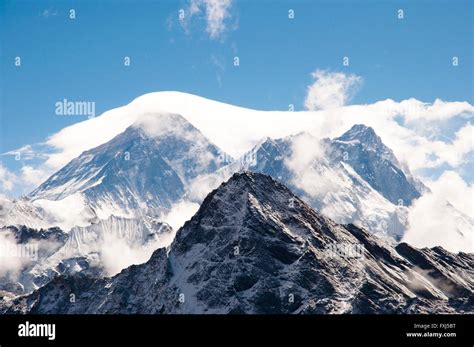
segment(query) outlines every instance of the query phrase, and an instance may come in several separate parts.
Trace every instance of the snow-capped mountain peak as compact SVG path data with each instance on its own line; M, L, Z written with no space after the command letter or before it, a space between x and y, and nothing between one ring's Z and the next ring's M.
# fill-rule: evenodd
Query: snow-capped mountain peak
M100 219L104 219L113 214L129 217L146 214L146 209L156 215L168 209L183 197L184 188L188 181L199 175L212 172L228 163L230 157L210 142L193 126L182 117L174 114L163 113L161 114L146 114L120 134L108 142L83 153L57 172L30 194L32 200L44 199L57 200L79 193L96 212Z
M471 279L474 271L474 259L468 254L453 255L439 247L419 250L403 243L395 247L353 225L340 225L322 216L296 196L283 185L266 175L251 173L234 174L230 180L208 195L197 213L178 232L168 250L163 248L155 251L147 263L128 268L112 278L94 279L82 276L59 277L30 295L5 302L0 311L12 313L148 313L155 314L178 313L238 313L267 314L290 313L458 313L473 312L472 296L474 292L474 284ZM68 304L69 292L74 292L77 299L74 305Z
M288 186L312 206L325 215L340 223L353 223L366 228L372 232L386 233L397 239L401 238L406 227L407 209L391 202L369 184L351 165L338 158L331 157L333 150L331 142L320 141L309 133L300 133L280 139L265 139L261 141L251 150L236 161L212 174L210 180L215 188L217 182L225 181L235 172L251 171L267 174Z
M352 128L342 135L332 140L327 140L328 145L332 150L331 155L333 160L346 162L353 167L355 171L377 191L394 204L405 206L409 206L413 200L421 196L421 192L417 188L416 180L411 175L407 168L401 165L391 149L384 145L381 139L372 128L361 124L356 124Z
M372 127L367 126L363 124L354 124L349 130L339 137L337 139L340 141L349 142L355 140L362 141L366 143L373 143L380 144L382 143L381 138L377 135Z

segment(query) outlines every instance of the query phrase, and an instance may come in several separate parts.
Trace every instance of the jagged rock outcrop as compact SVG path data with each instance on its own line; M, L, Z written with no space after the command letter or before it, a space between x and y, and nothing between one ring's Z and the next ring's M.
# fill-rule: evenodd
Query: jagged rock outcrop
M474 256L470 254L452 254L440 248L418 250L404 243L394 247L366 231L353 225L340 225L322 216L284 186L268 176L247 172L233 175L231 179L209 194L196 214L179 231L169 249L162 248L155 251L147 263L129 267L113 278L93 279L82 275L59 277L30 295L11 300L4 300L1 311L11 313L254 313L435 313L474 312ZM71 302L71 293L76 300Z

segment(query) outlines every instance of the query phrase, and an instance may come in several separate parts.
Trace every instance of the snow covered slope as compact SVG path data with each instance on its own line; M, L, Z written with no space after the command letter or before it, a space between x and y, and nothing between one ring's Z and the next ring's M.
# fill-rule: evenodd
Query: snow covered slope
M0 227L0 244L2 247L0 251L1 262L0 271L0 290L6 291L11 293L20 294L28 293L39 287L40 283L45 284L50 280L44 281L38 278L34 279L28 272L33 267L44 262L62 247L68 238L68 235L58 228L42 229L33 229L23 226L22 227L10 226L10 227ZM13 255L9 254L2 254L6 247L12 250L23 250ZM47 277L47 272L44 277Z
M385 231L399 239L407 224L407 207L423 193L428 191L395 156L396 148L389 149L375 133L373 129L364 125L356 125L340 137L328 141L322 146L318 139L306 139L301 135L289 146L292 150L278 148L278 140L270 140L297 133L302 129L323 132L325 128L315 112L299 112L257 111L234 106L183 93L159 92L139 97L128 105L105 113L100 116L68 127L51 137L46 143L60 150L49 157L48 162L60 163L66 160L72 160L29 195L33 205L25 216L23 206L18 206L11 224L24 224L33 227L60 226L67 231L73 226L86 226L97 218L105 219L112 215L131 217L145 215L176 216L176 206L186 206L190 199L195 207L205 195L233 173L248 169L269 174L287 184L324 213L340 222L353 222L374 232ZM222 169L232 158L218 148L222 143L230 154L244 154L242 159ZM248 152L257 141L257 135L264 139ZM253 164L257 149L259 159ZM469 230L461 230L461 234L470 234Z
M15 313L212 313L283 314L387 313L474 313L474 257L463 253L455 255L439 247L431 249L416 249L404 243L393 247L364 230L351 225L340 225L322 216L278 182L262 174L243 173L234 175L230 180L208 195L196 215L179 230L170 248L156 250L147 263L130 267L112 278L94 279L83 276L59 277L28 296L5 300L0 306L0 312ZM70 304L69 293L75 293L77 302Z
M408 211L406 207L393 204L383 196L367 182L348 164L337 158L331 158L332 148L308 134L300 134L280 139L265 139L238 160L210 175L201 177L191 186L189 195L198 197L206 192L201 187L214 188L227 179L235 172L251 171L267 174L287 185L313 207L323 214L339 223L353 223L374 232L385 233L397 239L401 238L407 226L407 217Z
M381 139L372 128L361 124L357 124L341 136L330 141L331 153L333 160L346 162L368 183L377 191L392 203L405 206L411 205L412 201L420 197L422 192L418 191L416 186L412 182L415 180L409 172L403 172L408 169L402 167L392 150L385 146ZM418 185L422 185L421 181Z
M421 207L410 211L412 203L426 205L425 200L418 202L421 195L430 193L428 188L401 165L389 147L384 145L372 128L361 125L355 125L348 131L337 138L319 140L306 132L280 139L264 138L252 149L236 161L210 175L200 177L190 186L188 195L200 202L208 191L215 188L234 173L248 170L269 175L288 186L314 208L339 223L353 223L376 233L385 233L400 241L408 229L411 234L404 240L412 242L419 247L440 245L452 251L474 251L474 220L463 214L446 201L439 202L446 206L440 208L443 216L436 220L428 221L438 232L431 237L417 232L421 223L427 223L423 218Z
M168 225L149 217L145 217L138 219L129 219L112 216L107 219L98 222L86 227L75 227L67 234L57 227L45 230L32 229L25 227L8 227L0 229L0 239L7 236L17 245L36 245L39 251L36 259L27 259L17 266L8 267L8 263L2 266L2 270L9 269L3 275L0 271L0 289L18 294L28 293L46 284L58 275L82 272L91 276L100 277L113 275L133 264L145 263L157 248L169 246L174 237L174 232Z
M22 199L12 200L5 197L0 197L0 226L19 225L24 225L34 229L49 228L49 222L46 217L46 212L31 203L30 199Z
M54 227L58 227L66 231L70 229L74 226L85 226L97 220L96 212L86 203L80 194L73 194L62 199L54 201L50 200L40 199L33 201L27 197L11 200L6 198L0 199L0 227L7 226L24 226L34 229L46 229Z
M153 218L144 216L138 219L112 216L86 227L75 227L69 232L67 241L59 250L45 261L34 267L32 272L36 273L41 272L45 269L53 267L67 259L72 259L84 257L90 261L93 266L102 270L102 275L112 275L131 265L145 262L156 248L169 246L174 237L174 232L170 226Z
M133 125L107 143L86 151L52 176L29 195L32 200L60 200L79 193L100 219L108 218L111 214L129 217L151 214L157 215L169 209L183 197L185 184L198 175L212 172L226 164L230 157L208 141L201 133L181 116L169 114L153 114L143 116Z

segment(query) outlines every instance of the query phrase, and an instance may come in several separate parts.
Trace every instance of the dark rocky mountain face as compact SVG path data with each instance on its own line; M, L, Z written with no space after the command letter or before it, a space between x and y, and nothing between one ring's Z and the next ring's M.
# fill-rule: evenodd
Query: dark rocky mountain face
M281 184L267 175L247 173L237 174L206 197L199 210L180 230L169 249L157 249L146 264L131 266L112 278L94 279L81 275L59 277L30 295L3 302L1 311L11 313L253 313L435 313L474 312L474 256L470 254L452 254L440 248L418 250L403 243L393 247L364 230L351 225L340 225L322 216Z
M238 160L211 175L220 176L221 180L230 176L235 172L251 171L269 175L287 186L296 194L324 215L341 224L353 223L365 228L373 233L384 233L399 241L407 228L407 208L391 202L375 189L347 163L338 155L339 151L333 144L333 140L325 140L321 141L306 133L301 133L296 135L278 139L264 139L251 150ZM298 164L306 154L310 157L305 165ZM409 184L405 181L396 183L404 185ZM304 142L304 155L301 149ZM397 162L394 156L393 161Z
M413 200L421 196L414 183L412 177L406 175L396 157L391 149L384 145L380 137L376 134L372 128L361 124L357 124L341 136L332 140L328 140L327 143L332 150L331 155L334 160L346 162L366 181L377 191L394 204L409 206Z
M40 230L29 228L25 226L10 226L6 227L0 228L0 232L5 232L7 231L12 233L16 239L16 243L21 244L25 244L33 240L46 240L56 242L63 244L67 241L68 235L59 228L55 227L47 229L40 229Z

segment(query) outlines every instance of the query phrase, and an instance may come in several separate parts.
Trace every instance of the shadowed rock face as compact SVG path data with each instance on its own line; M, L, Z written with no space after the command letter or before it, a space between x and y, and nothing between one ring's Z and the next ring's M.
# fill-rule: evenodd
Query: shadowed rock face
M246 172L233 175L231 179L209 194L194 217L181 228L170 248L156 250L147 263L131 266L112 278L92 279L85 276L60 277L28 296L4 302L1 311L11 313L251 313L439 313L474 312L474 255L460 253L456 256L440 248L418 250L404 243L393 247L365 231L352 225L340 225L322 216L281 184L268 176ZM70 302L70 294L75 294L75 303Z
M407 206L421 194L414 187L422 184L405 172L391 150L385 146L372 129L363 125L356 125L339 138L318 140L309 134L303 133L279 139L264 139L238 160L210 175L228 179L230 173L248 171L257 172L268 175L286 185L296 194L324 215L342 224L354 223L374 233L385 233L400 241L407 228ZM308 147L306 152L315 154L304 167L295 168L293 163L298 162L301 155L299 148L303 142Z

